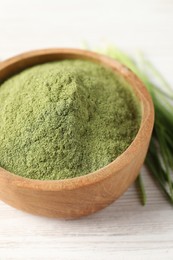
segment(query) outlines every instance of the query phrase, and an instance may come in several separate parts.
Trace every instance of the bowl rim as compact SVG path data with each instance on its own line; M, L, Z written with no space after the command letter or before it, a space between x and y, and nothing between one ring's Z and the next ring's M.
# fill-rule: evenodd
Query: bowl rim
M42 190L47 191L52 191L71 190L98 183L108 178L113 174L117 174L136 157L140 150L141 142L145 142L147 133L151 134L153 128L154 118L154 109L152 100L146 88L134 73L128 68L117 61L110 58L104 55L93 52L80 49L62 48L50 48L48 49L43 49L26 52L1 62L0 65L0 71L3 75L0 79L5 79L29 67L51 61L66 59L85 59L102 64L103 66L108 67L120 75L127 80L132 90L135 94L141 106L141 122L139 130L134 139L127 149L113 161L107 165L95 171L82 176L60 180L41 180L31 179L19 176L0 167L0 179L6 180L9 184L28 189ZM7 71L10 71L10 75L6 76ZM31 62L34 58L35 63ZM57 58L52 58L57 55Z

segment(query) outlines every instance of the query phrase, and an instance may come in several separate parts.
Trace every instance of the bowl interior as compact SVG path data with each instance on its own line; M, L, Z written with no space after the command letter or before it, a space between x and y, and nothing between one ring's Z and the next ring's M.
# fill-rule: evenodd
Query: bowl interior
M0 168L0 174L7 177L11 182L14 182L18 185L26 186L27 188L32 187L45 190L53 189L57 190L68 189L74 189L81 186L101 181L104 178L108 178L112 173L114 168L116 168L117 173L136 156L136 154L140 148L140 142L145 142L147 133L150 136L152 130L154 118L154 113L152 101L146 89L141 82L129 69L122 65L118 62L107 57L102 55L87 51L75 49L48 49L42 50L34 51L22 54L10 59L5 61L0 64L0 83L15 74L16 74L29 67L47 62L68 59L84 59L99 63L106 67L108 67L120 75L129 83L139 102L141 110L141 115L142 115L140 128L134 140L124 153L121 154L118 158L108 165L92 173L82 176L71 179L53 181L43 180L45 181L38 180L34 180L21 177L9 172L4 169Z

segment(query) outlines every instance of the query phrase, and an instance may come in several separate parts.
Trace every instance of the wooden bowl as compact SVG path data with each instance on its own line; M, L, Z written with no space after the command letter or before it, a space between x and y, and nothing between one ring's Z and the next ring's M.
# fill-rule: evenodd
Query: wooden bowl
M71 179L52 181L48 181L34 180L21 177L9 172L0 167L0 199L12 206L30 213L51 217L55 217L68 219L77 218L93 213L105 207L111 203L124 193L127 189L135 180L144 161L147 151L153 127L154 117L154 111L151 98L146 89L138 78L127 68L116 61L104 56L92 52L75 49L46 49L25 53L7 60L0 64L0 80L1 84L5 79L25 69L34 65L57 60L70 59L77 59L75 58L90 60L101 64L112 69L122 75L130 84L140 104L142 113L142 118L140 128L134 140L125 152L107 166L89 174Z

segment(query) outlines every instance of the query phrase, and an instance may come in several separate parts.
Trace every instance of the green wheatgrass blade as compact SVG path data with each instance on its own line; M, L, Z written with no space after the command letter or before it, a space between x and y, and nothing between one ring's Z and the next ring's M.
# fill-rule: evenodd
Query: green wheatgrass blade
M139 195L141 199L141 203L144 207L146 204L147 198L144 185L143 181L142 176L140 173L136 181L137 186L139 190Z
M148 152L145 162L146 165L155 179L159 184L161 189L165 194L171 204L173 204L173 101L173 91L162 75L158 71L146 58L142 53L138 54L138 58L133 58L127 54L115 47L112 46L101 52L117 60L131 69L141 80L147 88L151 95L154 104L155 112L155 119L154 128ZM141 177L139 177L138 180L139 185L143 199L146 196L143 184L143 182L141 186Z
M168 92L169 96L167 97L173 99L173 96L172 89L168 83L161 74L153 65L149 60L147 60L144 54L140 52L140 54L139 52L140 58L143 62L143 63L145 66L146 67L151 71L152 71L153 74L158 80L161 84L161 85L164 89L164 92L166 89L169 93Z
M167 190L166 186L161 177L162 172L162 168L156 169L153 163L153 159L150 154L150 151L149 151L145 162L148 169L149 169L156 181L159 185L161 189L170 203L173 204L173 198L172 198Z
M165 136L164 129L162 128L158 128L157 130L156 128L157 134L158 142L160 146L159 145L161 157L163 161L163 167L165 167L165 169L164 169L167 174L166 173L167 179L167 183L169 187L171 197L173 197L173 189L172 185L171 174L169 164L168 158L170 157L168 157L167 144L165 143L164 134Z

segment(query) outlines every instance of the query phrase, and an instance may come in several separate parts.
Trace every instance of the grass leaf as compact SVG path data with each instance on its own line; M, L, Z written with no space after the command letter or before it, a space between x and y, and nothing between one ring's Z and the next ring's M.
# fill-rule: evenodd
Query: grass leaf
M132 57L124 52L115 47L112 46L101 52L106 54L112 58L114 58L131 69L143 82L146 87L150 93L152 98L155 110L155 120L153 132L148 152L146 158L145 163L149 170L152 175L159 185L161 189L166 196L170 203L173 204L173 90L164 78L152 64L146 58L143 54L138 53L138 57ZM146 204L146 195L144 186L140 175L137 180L142 196L142 204Z

